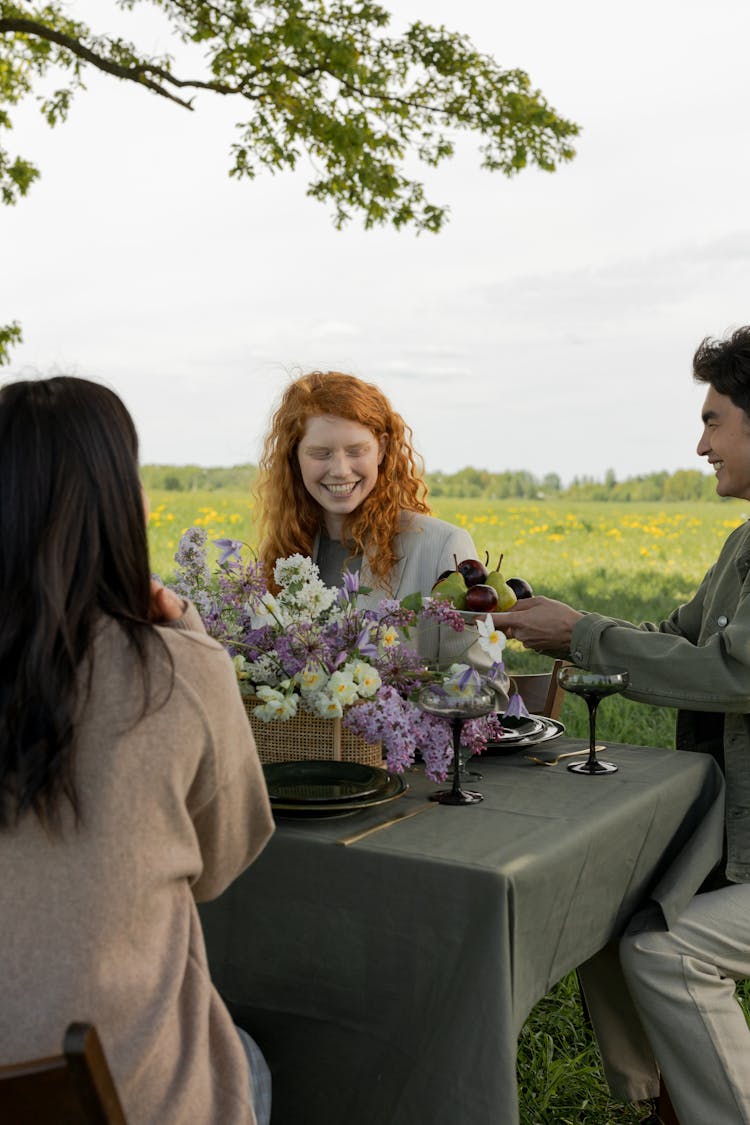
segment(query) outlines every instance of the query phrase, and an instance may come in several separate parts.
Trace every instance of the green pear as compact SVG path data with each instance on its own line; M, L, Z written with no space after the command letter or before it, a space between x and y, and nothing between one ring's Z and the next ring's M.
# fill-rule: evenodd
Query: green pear
M437 581L432 589L433 596L450 601L456 609L463 610L466 605L467 584L459 571L452 571L445 577Z
M512 588L507 584L500 570L504 555L501 554L496 569L490 572L485 580L485 584L492 586L496 591L498 595L498 601L497 612L503 612L509 610L516 603L517 599L516 595Z

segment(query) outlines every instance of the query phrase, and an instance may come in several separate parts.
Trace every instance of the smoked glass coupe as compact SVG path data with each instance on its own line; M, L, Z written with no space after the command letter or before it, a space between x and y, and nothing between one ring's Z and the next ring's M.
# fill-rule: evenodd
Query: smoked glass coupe
M460 754L462 730L465 722L491 713L496 705L493 689L481 680L466 694L454 693L437 684L424 687L419 694L419 705L426 712L448 720L451 726L453 743L453 776L451 789L439 790L429 798L447 805L464 805L476 803L483 799L482 794L461 788L461 758Z
M564 690L583 697L587 705L589 713L589 755L587 760L568 765L568 771L581 774L606 774L616 772L618 768L615 764L596 757L596 717L598 704L604 697L624 691L629 684L629 672L620 668L595 668L587 669L569 665L560 669L558 673L558 682Z

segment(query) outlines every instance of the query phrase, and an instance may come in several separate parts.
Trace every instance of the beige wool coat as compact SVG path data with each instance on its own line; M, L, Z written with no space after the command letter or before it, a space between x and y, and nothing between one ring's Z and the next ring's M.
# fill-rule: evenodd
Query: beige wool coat
M75 762L82 817L77 829L65 804L62 836L46 833L35 816L26 815L16 829L0 832L0 1064L59 1052L66 1025L74 1019L94 1022L100 1034L130 1125L252 1125L247 1062L229 1014L211 983L195 902L217 896L259 854L274 828L260 763L228 655L204 631L194 607L188 607L182 621L158 629L174 661L174 685L167 701L143 716L140 669L118 624L104 617L95 640L91 693L77 727ZM159 656L151 661L151 686L163 700L168 674L167 662Z

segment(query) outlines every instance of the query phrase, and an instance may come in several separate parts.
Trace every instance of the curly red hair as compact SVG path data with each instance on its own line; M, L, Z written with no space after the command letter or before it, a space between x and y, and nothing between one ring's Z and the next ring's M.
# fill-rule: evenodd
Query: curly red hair
M322 509L304 487L296 453L310 417L325 415L344 418L366 427L378 440L385 436L385 450L373 490L345 521L344 536L353 554L364 554L377 583L388 590L390 573L398 559L394 548L403 510L429 514L422 462L412 447L412 432L379 388L346 373L313 371L294 380L285 390L264 442L256 493L259 501L261 541L260 558L271 576L276 560L296 553L311 556L315 538L322 525Z

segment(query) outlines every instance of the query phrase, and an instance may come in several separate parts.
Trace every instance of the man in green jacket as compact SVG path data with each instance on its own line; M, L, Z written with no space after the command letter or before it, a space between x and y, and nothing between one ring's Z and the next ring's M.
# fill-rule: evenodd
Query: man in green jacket
M673 928L626 934L620 945L620 962L640 1019L673 1101L681 1125L750 1125L750 1032L735 994L735 981L750 976L750 577L750 520L732 532L692 599L659 624L634 624L582 611L541 596L521 601L512 611L493 615L497 626L530 649L567 654L577 666L620 665L630 670L629 696L641 702L678 708L676 748L711 753L724 770L726 782L726 858L711 891L696 894ZM714 468L718 495L750 500L750 327L742 327L724 341L704 340L693 358L694 379L708 386L702 413L703 431L696 451ZM631 1072L613 1092L629 1101L655 1095L659 1077L648 1052L628 1044ZM608 1077L624 1068L606 1065L610 1047L599 1034Z

